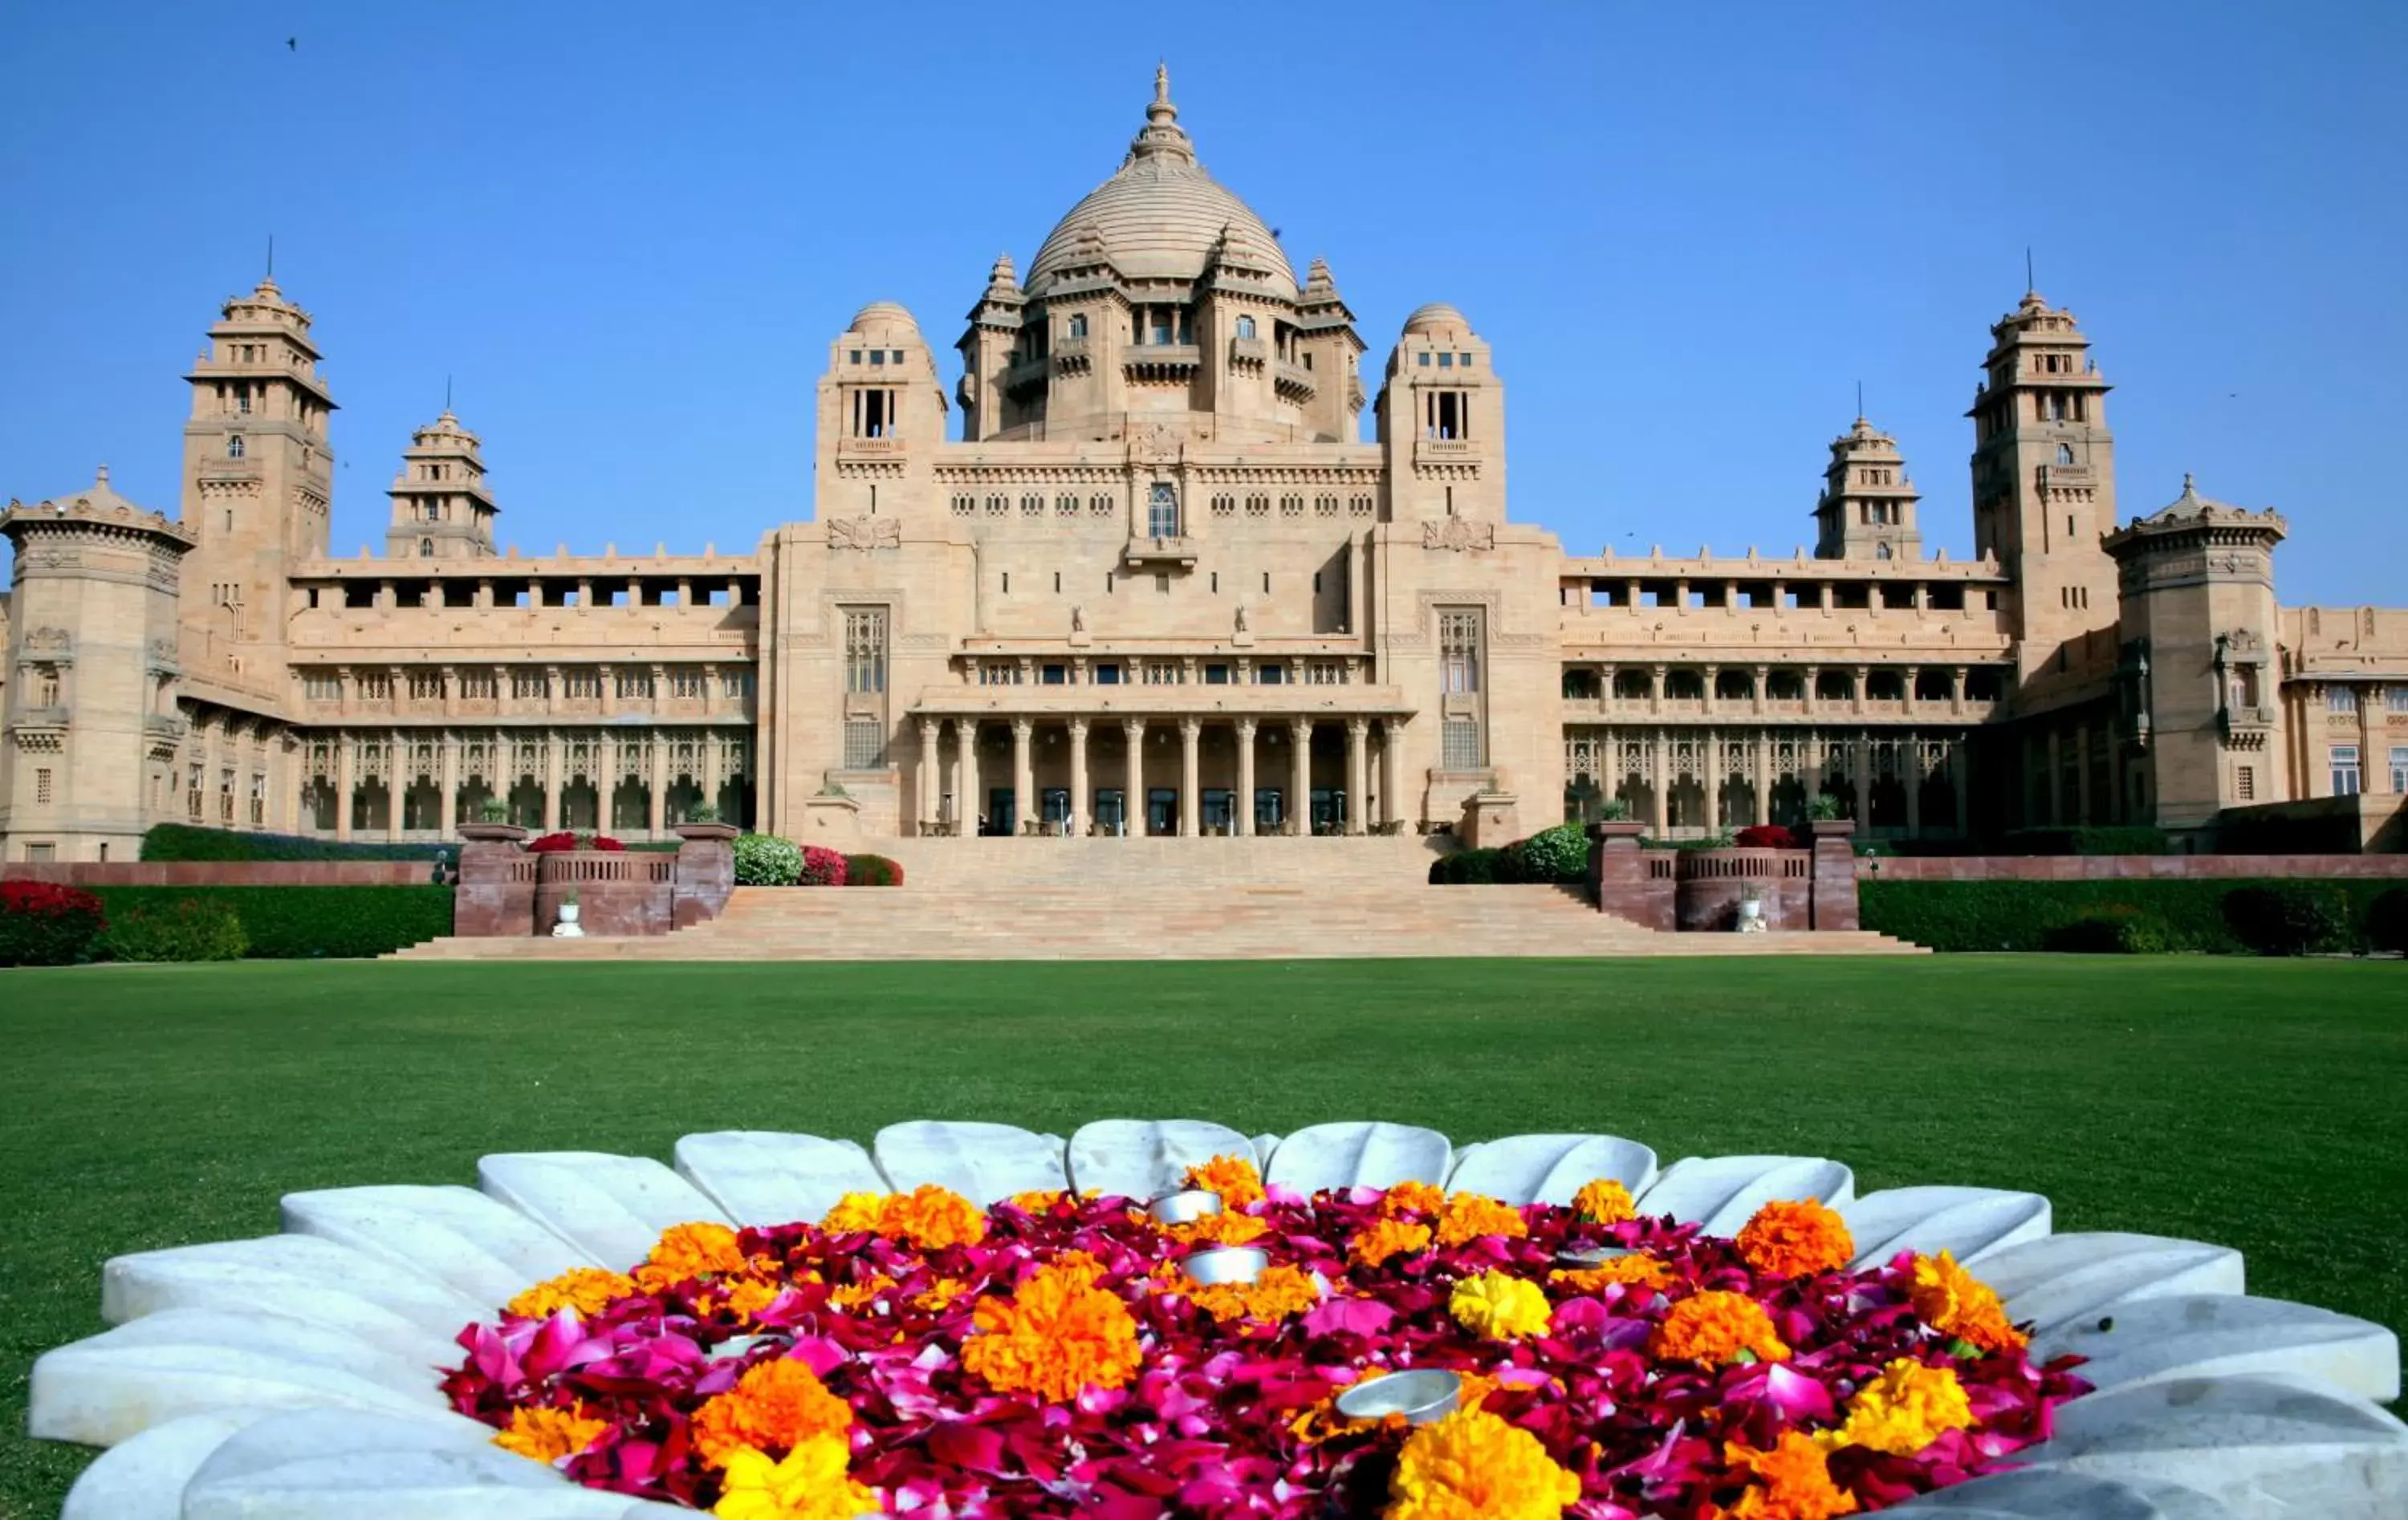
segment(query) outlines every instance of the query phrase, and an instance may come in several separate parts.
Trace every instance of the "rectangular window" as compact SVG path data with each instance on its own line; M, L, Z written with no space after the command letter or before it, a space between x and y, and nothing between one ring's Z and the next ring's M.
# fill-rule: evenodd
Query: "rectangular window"
M1286 673L1284 667L1275 665L1259 665L1253 671L1255 683L1266 685L1283 684Z
M847 691L855 695L882 693L885 689L887 648L885 609L848 609L845 613Z
M1452 611L1440 613L1441 691L1450 694L1468 694L1479 691L1479 651L1480 615L1475 611Z
M36 864L50 863L55 860L55 845L48 842L29 842L25 847L24 858L26 862Z
M2335 685L2328 688L2327 694L2328 710L2334 713L2355 713L2358 709L2358 696L2354 686Z
M411 700L439 700L442 695L443 682L441 673L412 673L408 679L408 692Z
M877 719L848 720L845 725L843 767L851 771L880 768L885 765L885 749L883 726Z
M308 674L304 677L305 696L310 701L335 701L340 698L340 682L337 677L328 674Z
M1168 662L1148 662L1143 667L1143 680L1145 684L1175 684L1183 683L1183 667L1179 664Z
M1227 664L1209 664L1204 667L1203 676L1205 684L1229 684L1231 680L1230 667Z
M513 671L511 679L511 695L518 700L543 700L549 696L549 685L547 673L539 671Z
M2386 689L2386 706L2389 711L2396 712L2408 713L2408 685L2395 685Z
M620 671L615 675L615 689L617 697L622 700L651 700L653 695L652 678L650 672L635 672Z
M1068 667L1061 664L1047 664L1040 667L1039 684L1057 686L1069 684Z
M601 676L595 671L572 671L566 674L564 681L564 696L571 700L598 700L601 695Z
M495 678L490 673L464 673L458 678L459 694L464 699L489 700L494 699L496 690Z
M50 804L52 800L52 769L49 767L36 767L36 774L35 801L38 804Z
M1479 769L1482 763L1478 724L1468 720L1451 719L1441 724L1441 768L1452 772Z
M382 673L367 673L359 678L359 695L364 700L377 702L389 701L394 691L390 675Z
M2408 747L2393 746L2389 753L2390 791L2395 794L2408 793Z
M722 671L721 678L721 696L731 698L741 698L751 695L752 674L748 670Z
M1122 683L1122 668L1116 665L1099 665L1094 668L1094 683L1100 685L1116 685Z
M705 695L706 681L704 675L698 671L681 670L671 672L669 678L670 693L673 697L683 699L699 699Z
M2360 754L2358 747L2336 745L2329 749L2331 794L2337 796L2357 796L2361 790Z

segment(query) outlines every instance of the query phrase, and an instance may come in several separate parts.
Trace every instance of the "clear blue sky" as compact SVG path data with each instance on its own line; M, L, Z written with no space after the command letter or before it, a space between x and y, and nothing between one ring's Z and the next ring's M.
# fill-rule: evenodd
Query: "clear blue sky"
M187 366L219 302L255 281L272 231L280 284L313 313L337 399L337 552L381 540L388 485L409 430L440 409L448 372L462 419L482 435L507 537L524 548L748 547L776 523L808 516L813 386L833 338L869 299L902 300L947 355L999 249L1026 264L1054 220L1118 165L1162 55L1205 164L1280 229L1294 262L1327 256L1378 366L1413 305L1452 300L1492 344L1509 393L1511 510L1575 549L1784 551L1805 538L1827 444L1853 417L1856 382L1924 490L1927 543L1968 551L1968 405L1990 323L2015 303L2031 244L2043 294L2081 316L2110 380L2123 516L2163 506L2190 469L2209 495L2289 515L2279 576L2286 601L2407 602L2408 518L2397 456L2408 392L2408 4L1574 6L1327 5L1248 11L1163 7L837 6L127 4L11 5L0 23L10 124L0 137L0 497L75 489L105 460L128 495L173 510Z

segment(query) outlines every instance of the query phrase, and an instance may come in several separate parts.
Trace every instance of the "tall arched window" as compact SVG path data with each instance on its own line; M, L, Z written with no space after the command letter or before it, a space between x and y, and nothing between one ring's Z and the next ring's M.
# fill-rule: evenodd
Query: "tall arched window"
M1068 320L1067 336L1071 338L1085 338L1088 335L1088 325L1087 317L1083 314L1073 314Z
M1236 321L1236 336L1244 338L1252 338L1258 336L1254 318L1250 315L1240 315Z
M419 557L433 557L435 552L434 541L430 538L422 538L419 545Z
M245 440L241 435L232 435L227 438L226 453L228 458L241 458L245 456Z
M1152 484L1149 495L1149 536L1157 538L1178 538L1179 534L1179 519L1176 488L1171 482L1158 481Z
M2057 453L2057 463L2062 466L2072 466L2075 462L2073 452L2070 445L2061 443L2058 447Z

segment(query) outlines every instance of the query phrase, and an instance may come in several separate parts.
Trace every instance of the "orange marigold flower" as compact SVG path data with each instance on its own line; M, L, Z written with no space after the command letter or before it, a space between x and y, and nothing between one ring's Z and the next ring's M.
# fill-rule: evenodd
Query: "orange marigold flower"
M1590 1268L1555 1269L1549 1273L1550 1282L1560 1283L1575 1292L1596 1292L1615 1284L1659 1289L1670 1285L1673 1278L1666 1265L1651 1255L1635 1254L1610 1259Z
M721 1283L726 1305L740 1320L750 1320L775 1301L783 1291L783 1283L765 1276L748 1275Z
M1773 1449L1756 1450L1737 1442L1727 1443L1725 1454L1732 1472L1754 1480L1728 1513L1732 1520L1831 1520L1858 1512L1856 1496L1832 1484L1824 1452L1812 1437L1795 1429L1784 1431Z
M1889 1361L1881 1374L1859 1388L1848 1407L1847 1418L1840 1428L1820 1432L1813 1438L1824 1451L1853 1444L1896 1455L1914 1455L1948 1430L1969 1428L1976 1423L1967 1393L1952 1369L1928 1366L1909 1358Z
M1264 1199L1265 1192L1259 1170L1252 1160L1233 1155L1217 1155L1204 1163L1187 1168L1182 1183L1188 1189L1210 1191L1219 1195L1226 1211L1241 1211Z
M1467 1407L1434 1423L1416 1427L1404 1443L1391 1478L1386 1520L1556 1520L1564 1507L1580 1499L1579 1477L1554 1462L1537 1437L1496 1415Z
M529 1318L547 1318L563 1308L572 1309L581 1316L597 1314L617 1299L636 1294L638 1290L634 1281L625 1275L593 1268L572 1268L557 1276L527 1288L506 1304L506 1312Z
M1200 1217L1188 1223L1168 1226L1164 1232L1175 1240L1191 1245L1244 1245L1269 1232L1269 1224L1259 1216L1235 1212L1224 1212Z
M887 1195L863 1191L845 1193L822 1219L819 1226L823 1231L833 1234L871 1232L877 1229Z
M926 1250L978 1243L985 1238L986 1225L983 1213L965 1197L936 1184L923 1184L908 1194L889 1195L882 1202L877 1226L879 1234L907 1241Z
M1996 1292L1962 1269L1946 1250L1936 1258L1916 1255L1913 1262L1914 1283L1909 1298L1916 1314L1941 1333L1959 1338L1988 1352L2020 1352L2029 1338L2012 1325Z
M1614 1225L1635 1217L1635 1205L1630 1194L1621 1182L1609 1178L1598 1178L1583 1184L1575 1194L1572 1206L1582 1222L1598 1225Z
M547 1464L579 1454L610 1427L609 1421L588 1415L580 1402L566 1410L523 1407L512 1410L509 1426L492 1438L492 1443L515 1454Z
M636 1268L633 1275L638 1284L648 1292L659 1292L676 1283L708 1275L746 1271L749 1263L738 1247L737 1231L726 1226L713 1223L690 1223L672 1226L662 1235L644 1263Z
M1394 1219L1380 1219L1359 1231L1349 1240L1348 1253L1350 1259L1360 1265L1376 1268L1394 1256L1417 1254L1428 1248L1434 1233L1428 1225Z
M894 1280L882 1274L875 1274L860 1283L838 1286L830 1293L830 1302L846 1309L859 1308L893 1290L896 1285Z
M850 1450L845 1440L824 1435L800 1443L781 1460L750 1448L732 1453L726 1464L722 1497L711 1512L720 1520L853 1520L857 1515L881 1513L883 1504L879 1492L852 1480L849 1473Z
M1320 1302L1320 1285L1310 1272L1297 1267L1282 1265L1266 1268L1253 1283L1192 1286L1185 1294L1197 1308L1220 1321L1248 1318L1269 1322L1314 1308Z
M1494 1198L1471 1193L1457 1193L1447 1196L1440 1213L1437 1229L1438 1239L1443 1246L1459 1246L1484 1236L1525 1237L1528 1228L1521 1212Z
M1409 1179L1398 1183L1387 1190L1381 1201L1382 1212L1392 1216L1403 1212L1435 1213L1446 1204L1446 1195L1441 1189L1414 1180Z
M693 1417L690 1430L694 1446L708 1466L724 1467L733 1454L747 1449L789 1450L823 1434L843 1437L851 1428L852 1413L845 1400L830 1392L804 1362L788 1358L761 1363L747 1369L733 1388L704 1402Z
M1772 1200L1763 1205L1733 1239L1740 1256L1759 1272L1781 1277L1806 1276L1843 1269L1856 1255L1853 1238L1841 1215L1819 1202Z
M1068 1401L1085 1386L1117 1388L1135 1374L1140 1359L1135 1321L1118 1296L1095 1286L1089 1271L1054 1266L1039 1269L1010 1298L982 1299L974 1312L979 1333L964 1342L960 1353L963 1368L1001 1391L1029 1391L1049 1401Z
M931 1312L941 1312L969 1291L969 1284L960 1280L940 1277L910 1300L913 1308Z
M1727 1364L1746 1351L1761 1361L1786 1360L1791 1349L1779 1339L1770 1318L1756 1300L1741 1293L1705 1290L1675 1303L1651 1336L1649 1354L1660 1359L1695 1361L1711 1367Z

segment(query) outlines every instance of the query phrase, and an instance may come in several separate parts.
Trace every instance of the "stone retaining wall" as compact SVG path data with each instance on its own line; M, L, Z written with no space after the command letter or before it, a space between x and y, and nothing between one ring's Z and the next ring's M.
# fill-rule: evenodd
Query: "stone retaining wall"
M2194 855L1934 856L1858 857L1854 863L1856 878L1903 882L2003 881L2086 881L2148 879L2408 879L2408 855L2363 854L2201 854Z
M664 935L716 918L734 888L732 841L738 830L718 825L681 825L681 847L674 852L570 851L530 853L522 847L525 830L494 825L464 826L452 934L459 938L532 937L551 935L562 906L574 892L584 934L612 937Z
M1606 823L1591 825L1587 882L1598 911L1658 932L1730 932L1738 925L1740 901L1750 896L1761 899L1767 929L1785 931L1855 931L1860 927L1856 872L1852 859L1853 825L1844 822L1810 825L1811 848L1788 850L1742 849L1694 851L1651 851L1639 848L1640 824Z

